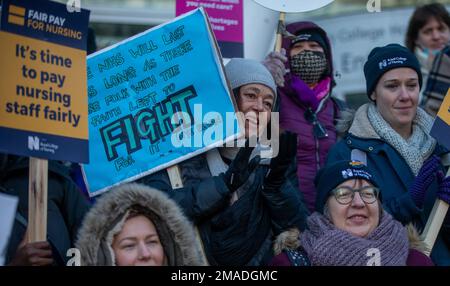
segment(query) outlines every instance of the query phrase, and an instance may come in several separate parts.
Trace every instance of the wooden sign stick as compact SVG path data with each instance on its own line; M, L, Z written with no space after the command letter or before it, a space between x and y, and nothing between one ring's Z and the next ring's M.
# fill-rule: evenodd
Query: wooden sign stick
M171 185L173 189L182 188L183 184L180 171L180 170L177 164L166 169L168 174ZM198 231L197 227L195 227L195 234L197 239L200 243L201 247L200 251L202 256L203 256L205 262L209 265L204 250L203 242Z
M433 247L439 232L448 210L449 204L441 200L437 199L434 205L427 222L424 230L421 235L421 238L427 246L426 254L429 256ZM449 169L446 176L450 176L450 169Z
M28 218L27 241L28 243L42 241L46 241L47 227L47 214L48 180L48 160L41 159L30 157L29 164L29 189Z
M281 51L283 34L283 28L284 26L286 13L284 12L280 12L278 24L278 26L276 38L275 51L279 52Z

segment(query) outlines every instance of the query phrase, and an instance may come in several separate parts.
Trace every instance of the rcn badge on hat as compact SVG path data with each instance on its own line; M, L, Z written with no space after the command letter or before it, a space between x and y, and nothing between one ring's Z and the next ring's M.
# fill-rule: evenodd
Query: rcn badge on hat
M407 60L407 58L403 57L396 57L392 58L384 59L378 63L380 71L387 67L391 65L396 65L398 64L403 65Z
M346 179L359 178L364 178L367 180L371 180L372 176L372 175L367 172L367 171L363 169L365 165L361 162L356 161L352 161L348 163L350 167L346 169L341 171L342 178L348 180Z

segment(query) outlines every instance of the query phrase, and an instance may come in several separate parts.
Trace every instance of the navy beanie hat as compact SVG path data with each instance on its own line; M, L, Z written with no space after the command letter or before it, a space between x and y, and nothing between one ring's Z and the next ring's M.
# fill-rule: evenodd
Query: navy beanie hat
M363 163L356 161L343 160L335 162L332 164L321 169L318 173L315 179L316 193L316 211L323 213L323 209L332 190L342 183L348 180L359 179L363 179L369 182L373 185L377 187L378 185L375 178L368 168Z
M364 73L366 81L366 87L367 95L371 101L370 97L374 90L379 80L383 74L392 69L403 67L411 68L417 72L419 81L419 86L422 87L422 75L420 65L415 55L405 47L398 44L390 44L385 46L372 49L364 66Z

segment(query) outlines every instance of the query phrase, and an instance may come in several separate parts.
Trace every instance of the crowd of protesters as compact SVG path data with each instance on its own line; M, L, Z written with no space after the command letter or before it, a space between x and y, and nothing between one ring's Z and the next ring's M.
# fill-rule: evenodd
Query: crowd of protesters
M419 238L437 199L450 203L450 177L445 177L448 169L444 159L450 152L429 135L437 111L450 85L450 16L442 4L429 4L417 8L411 17L404 45L390 44L372 49L361 71L365 77L366 92L369 102L354 110L348 109L343 101L333 97L334 76L332 48L326 31L311 21L287 24L284 34L281 51L269 53L263 61L234 58L225 65L225 73L231 87L238 110L245 118L245 144L241 147L222 147L214 149L178 164L183 184L182 188L174 189L165 170L116 187L92 201L81 191L83 184L79 174L79 166L49 161L47 241L28 242L28 158L0 153L0 192L19 197L19 203L6 255L6 265L67 265L67 249L76 248L81 252L81 265L130 266L184 266L192 265L239 266L305 266L328 265L358 266L377 265L411 265L415 266L450 265L450 213L445 218L432 250ZM266 146L253 137L252 131L262 122L251 116L265 116L265 121L269 126L272 112L279 112L281 132L278 138L280 149L276 158L263 158L260 153ZM253 138L259 143L254 146L249 143Z

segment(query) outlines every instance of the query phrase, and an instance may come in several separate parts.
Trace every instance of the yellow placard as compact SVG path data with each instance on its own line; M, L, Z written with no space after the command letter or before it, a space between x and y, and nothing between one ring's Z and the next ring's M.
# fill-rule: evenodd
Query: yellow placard
M4 127L81 139L88 139L87 89L86 68L86 52L81 50L0 31L0 60L2 72L0 79L1 94L0 99L0 126Z
M437 116L441 118L447 125L450 125L450 88L449 88L445 97L442 103L438 113Z

